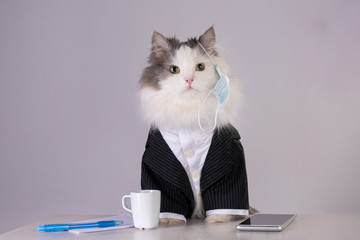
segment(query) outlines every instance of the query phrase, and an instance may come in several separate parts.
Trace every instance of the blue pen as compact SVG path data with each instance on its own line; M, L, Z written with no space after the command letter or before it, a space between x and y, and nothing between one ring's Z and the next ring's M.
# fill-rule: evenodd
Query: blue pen
M84 223L64 224L50 224L42 226L38 226L38 231L52 232L55 231L66 231L74 229L93 228L100 228L111 227L121 225L123 224L123 221L117 221L111 220L113 221L103 221L88 223Z

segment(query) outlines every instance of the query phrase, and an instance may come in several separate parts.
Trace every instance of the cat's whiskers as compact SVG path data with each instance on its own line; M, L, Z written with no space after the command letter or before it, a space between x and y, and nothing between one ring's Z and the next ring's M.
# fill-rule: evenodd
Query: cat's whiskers
M207 91L208 92L212 90L210 89L199 85L193 84L193 88L196 90L200 90Z

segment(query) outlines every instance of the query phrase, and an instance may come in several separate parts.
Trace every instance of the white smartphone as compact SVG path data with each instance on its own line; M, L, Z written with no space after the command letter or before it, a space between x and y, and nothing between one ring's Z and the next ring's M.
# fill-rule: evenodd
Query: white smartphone
M237 229L247 231L281 231L284 229L295 219L296 215L294 214L268 214L256 213L250 217L239 224L237 225Z

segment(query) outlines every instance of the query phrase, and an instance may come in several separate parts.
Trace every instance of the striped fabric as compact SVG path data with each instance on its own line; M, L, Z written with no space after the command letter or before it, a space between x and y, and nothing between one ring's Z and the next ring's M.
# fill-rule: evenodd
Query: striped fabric
M247 177L244 154L243 148L240 141L240 135L231 124L215 130L209 150L201 174L200 185L205 211L219 209L249 209ZM161 191L161 212L169 212L181 214L190 219L195 206L195 202L194 197L188 177L186 172L165 141L157 128L152 127L149 133L142 162L141 185L142 189L157 189Z

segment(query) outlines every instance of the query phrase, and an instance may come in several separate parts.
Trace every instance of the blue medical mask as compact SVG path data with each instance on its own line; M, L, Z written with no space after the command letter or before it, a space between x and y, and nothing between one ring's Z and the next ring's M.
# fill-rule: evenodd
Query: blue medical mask
M212 92L217 98L221 108L228 97L229 95L229 80L227 76L223 73L217 64L215 64L215 70L219 76L218 82L217 83L212 91Z
M215 66L215 70L219 78L215 86L212 90L210 90L208 94L203 101L200 106L198 113L198 124L201 130L205 131L204 130L201 124L200 118L201 110L204 104L208 98L210 94L214 94L216 97L218 101L218 105L216 111L214 121L214 125L211 131L212 131L216 128L217 118L219 108L223 106L229 95L229 79L222 71L219 66L215 63L211 57L202 45L199 42L199 45L203 50Z

